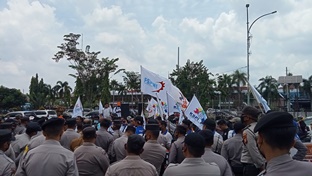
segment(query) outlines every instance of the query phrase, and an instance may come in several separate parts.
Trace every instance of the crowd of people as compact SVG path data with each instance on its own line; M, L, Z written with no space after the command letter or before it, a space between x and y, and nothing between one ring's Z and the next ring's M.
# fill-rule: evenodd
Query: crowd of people
M88 119L82 117L70 118L56 118L31 120L27 117L22 117L18 115L13 119L7 119L0 124L0 176L10 175L23 176L59 176L63 175L98 176L102 175L113 176L121 175L134 176L154 176L158 175L169 176L189 175L228 176L249 176L264 175L268 176L283 175L298 175L307 176L312 174L312 164L303 160L306 154L307 150L298 136L298 127L294 121L293 116L285 112L269 112L262 115L259 110L247 105L242 111L242 115L228 120L222 119L217 121L209 118L204 121L202 130L195 126L186 118L172 129L170 121L163 117L151 118L145 118L141 116L122 117L121 115L110 113L110 117L104 116ZM298 151L294 156L290 156L290 150L294 146ZM178 113L173 118L181 117Z

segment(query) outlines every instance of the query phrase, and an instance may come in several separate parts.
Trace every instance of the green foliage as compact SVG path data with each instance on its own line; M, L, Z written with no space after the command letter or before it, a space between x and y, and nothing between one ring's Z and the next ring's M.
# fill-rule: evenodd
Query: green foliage
M1 109L19 108L20 106L25 104L27 102L27 98L26 95L23 94L19 91L21 90L7 88L3 86L0 86L0 105Z
M258 87L259 91L263 97L263 98L267 100L270 105L271 103L271 101L276 99L279 98L279 95L277 90L278 84L276 79L271 76L267 76L263 78L260 78L259 81L261 81Z
M31 81L29 89L29 95L28 95L31 105L32 103L32 108L37 109L41 106L43 106L48 102L49 92L49 87L48 85L44 83L43 79L42 78L39 82L38 75L37 73L36 76L31 78Z

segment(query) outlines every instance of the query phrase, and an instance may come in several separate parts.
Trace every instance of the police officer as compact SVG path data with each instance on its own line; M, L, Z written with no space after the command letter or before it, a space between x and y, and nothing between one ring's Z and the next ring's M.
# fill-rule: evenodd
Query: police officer
M146 126L145 139L146 141L143 148L144 150L140 156L142 159L154 165L158 173L160 173L161 167L166 155L166 149L165 147L160 145L157 141L157 139L160 133L160 129L158 124L147 124Z
M210 163L214 162L215 163L219 166L221 174L221 176L231 176L233 175L229 164L225 158L220 155L213 152L211 148L212 145L214 140L214 135L212 131L207 129L206 130L202 130L198 133L204 138L205 142L205 152L202 157L205 161L205 162Z
M266 175L264 176L275 175L303 175L311 175L312 171L312 164L308 162L304 162L293 160L289 154L289 149L293 146L295 141L294 139L296 132L296 128L293 124L293 119L292 115L286 112L272 112L263 116L255 127L254 132L258 132L259 134L257 141L259 148L260 152L265 156L267 163L264 171L259 175Z
M256 141L257 135L258 134L254 133L254 129L257 123L258 117L259 116L261 112L257 109L253 107L249 106L247 106L242 110L241 119L242 123L247 126L246 127L243 132L243 148L241 158L241 162L243 165L244 175L249 176L254 176L259 174L264 168L265 160L258 150Z
M0 129L0 166L0 175L7 176L13 175L16 169L14 161L8 157L4 154L4 151L8 150L9 146L10 146L10 142L12 138L11 131L7 129Z
M113 135L111 135L108 131L108 129L111 125L111 121L108 119L101 119L100 125L100 129L97 132L96 145L102 147L107 153L109 147L113 141L114 140Z
M135 134L129 136L126 144L125 147L127 151L127 157L122 160L110 166L107 171L105 175L107 176L124 175L133 175L156 176L158 175L155 167L151 164L141 159L139 155L143 152L143 147L145 142L142 136Z
M74 153L66 149L60 145L59 141L63 132L64 126L64 119L60 118L51 118L44 123L42 127L43 133L46 137L46 139L43 144L29 151L22 156L18 169L17 168L16 176L30 175L33 176L65 176L63 175L79 176L78 171L74 155Z
M220 154L221 153L221 149L223 144L223 139L221 135L216 131L216 122L213 120L209 118L207 118L203 123L203 129L207 129L211 130L214 134L214 141L212 146L211 147L213 152Z
M67 129L66 130L63 134L60 141L61 145L67 149L70 150L70 145L72 140L73 140L80 137L80 134L75 131L76 127L76 120L75 118L71 118L66 120Z
M175 130L174 135L174 136L176 139L176 141L172 143L169 154L168 162L171 163L180 163L184 160L185 156L184 156L182 151L183 143L185 138L186 132L186 128L184 126L180 125L178 125Z
M204 154L205 150L205 145L204 138L200 135L196 133L189 133L185 138L183 146L183 153L185 157L181 164L169 164L164 173L163 176L183 176L187 175L198 176L202 175L213 176L220 176L220 170L218 166L214 163L210 164L211 163L206 163L202 157L200 157Z
M79 173L80 176L87 176L91 175L96 176L103 176L109 166L109 159L107 154L102 148L95 145L96 136L96 132L95 128L91 127L86 127L88 128L83 129L82 134L83 132L83 144L77 148L74 152L74 154L76 158L76 162L78 167Z

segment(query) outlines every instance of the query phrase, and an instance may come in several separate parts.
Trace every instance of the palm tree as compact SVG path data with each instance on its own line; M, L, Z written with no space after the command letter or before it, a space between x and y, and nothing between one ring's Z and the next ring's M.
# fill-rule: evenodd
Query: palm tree
M70 105L70 96L72 89L69 85L67 81L61 82L63 81L57 81L57 82L53 89L58 93L60 100L61 98L67 107L68 105L69 103Z
M231 75L223 74L218 77L218 90L221 91L222 96L223 95L227 102L231 101L230 100L230 96L232 93L233 92L232 88L233 80L232 82L232 77ZM229 105L230 107L230 104Z
M245 72L241 72L238 70L237 70L232 74L233 82L235 85L236 83L236 87L238 94L238 103L240 107L241 104L241 91L240 86L242 85L246 85L246 74Z
M303 90L308 97L309 97L310 101L310 110L312 110L312 93L311 89L312 83L312 75L307 79L303 79Z
M45 88L47 93L47 97L49 109L51 109L51 106L53 106L57 95L57 91L56 93L55 89L52 88L51 85L47 84L46 83Z
M268 100L269 105L271 104L271 100L278 97L279 96L277 88L278 86L277 80L271 76L267 76L258 80L261 81L259 85L258 86L258 90L259 88L260 92L265 99Z
M140 88L140 74L136 72L130 71L125 71L125 76L123 76L124 82L127 89L131 91L131 98L132 96L131 100L133 103L133 93L134 91L138 91Z

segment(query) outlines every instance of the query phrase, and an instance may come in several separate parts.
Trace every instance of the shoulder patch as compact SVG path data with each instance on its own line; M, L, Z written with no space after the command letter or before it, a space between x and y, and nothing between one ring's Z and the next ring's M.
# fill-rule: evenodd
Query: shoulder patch
M246 145L248 143L247 136L247 132L245 130L243 133L243 137L242 135L244 145Z

